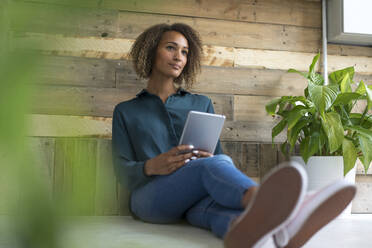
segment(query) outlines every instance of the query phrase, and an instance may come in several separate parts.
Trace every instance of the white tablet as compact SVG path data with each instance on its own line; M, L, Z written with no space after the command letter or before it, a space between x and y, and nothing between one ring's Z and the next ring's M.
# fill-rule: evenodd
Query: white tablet
M224 115L213 114L209 113L194 111L190 111L186 120L184 128L180 140L179 145L183 144L192 145L194 146L194 149L199 149L207 151L214 154L215 149L221 132L224 124L225 119Z

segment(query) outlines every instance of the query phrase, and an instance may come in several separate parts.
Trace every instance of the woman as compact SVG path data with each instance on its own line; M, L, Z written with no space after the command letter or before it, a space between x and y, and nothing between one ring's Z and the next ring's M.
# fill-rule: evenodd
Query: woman
M306 175L301 167L284 165L270 173L259 187L254 181L242 173L235 167L231 158L223 154L219 141L214 154L185 145L178 145L188 111L193 110L214 113L213 105L209 97L190 93L179 86L184 85L189 89L195 81L196 74L200 71L200 61L202 53L202 45L198 33L187 25L178 23L173 25L161 24L150 27L137 38L130 53L138 77L148 79L147 88L141 91L135 98L118 104L115 108L113 116L113 152L116 173L119 181L127 186L131 193L130 200L130 208L133 215L144 221L154 223L174 223L185 217L191 225L209 229L217 236L224 239L226 247L260 247L271 235L276 233L275 243L281 246L290 245L291 238L308 230L300 230L308 221L308 214L295 222L298 228L288 234L286 228L302 206L306 187ZM318 204L312 205L310 212L316 211L321 203L326 203L336 192L345 191L349 196L343 203L341 209L353 196L354 188L340 183ZM317 229L297 238L297 243L304 243L322 226L335 217L331 216Z

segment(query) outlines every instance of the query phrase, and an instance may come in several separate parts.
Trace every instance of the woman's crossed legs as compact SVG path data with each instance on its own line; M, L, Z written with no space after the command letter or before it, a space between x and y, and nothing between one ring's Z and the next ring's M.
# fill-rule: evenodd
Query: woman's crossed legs
M131 196L131 209L134 214L144 221L154 223L176 223L185 215L190 224L212 230L218 237L223 238L232 219L240 215L244 209L242 203L243 196L247 189L257 186L255 182L236 168L230 157L223 155L217 155L207 158L203 158L191 161L170 175L162 176L158 176L152 181L140 188L134 191Z

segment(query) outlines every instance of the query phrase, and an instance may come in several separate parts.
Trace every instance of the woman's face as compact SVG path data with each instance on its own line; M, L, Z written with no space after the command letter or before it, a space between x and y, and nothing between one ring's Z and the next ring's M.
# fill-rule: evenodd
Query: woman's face
M157 73L161 74L167 77L177 78L181 73L187 62L188 46L188 42L186 38L180 33L175 31L166 31L163 35L158 45L156 55L155 62L152 69L152 74Z

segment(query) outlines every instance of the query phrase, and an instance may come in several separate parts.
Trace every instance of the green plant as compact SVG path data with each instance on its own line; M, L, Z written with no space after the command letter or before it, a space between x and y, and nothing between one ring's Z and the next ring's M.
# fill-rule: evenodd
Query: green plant
M350 67L340 70L332 72L329 76L329 85L324 85L324 79L319 73L315 72L315 66L321 54L317 54L313 59L308 72L304 73L293 69L287 71L298 73L303 76L308 80L308 85L304 92L304 96L285 96L273 100L266 105L266 111L273 116L280 116L281 120L272 130L272 140L274 143L274 138L286 128L287 134L287 139L281 146L281 151L287 156L292 152L296 143L300 143L300 153L306 164L310 156L343 156L345 176L355 165L356 159L359 158L363 164L366 173L372 160L372 115L368 113L372 106L372 85L367 86L362 80L353 92L352 88L354 72L354 67ZM366 105L363 113L353 113L353 108L358 101L365 101Z

